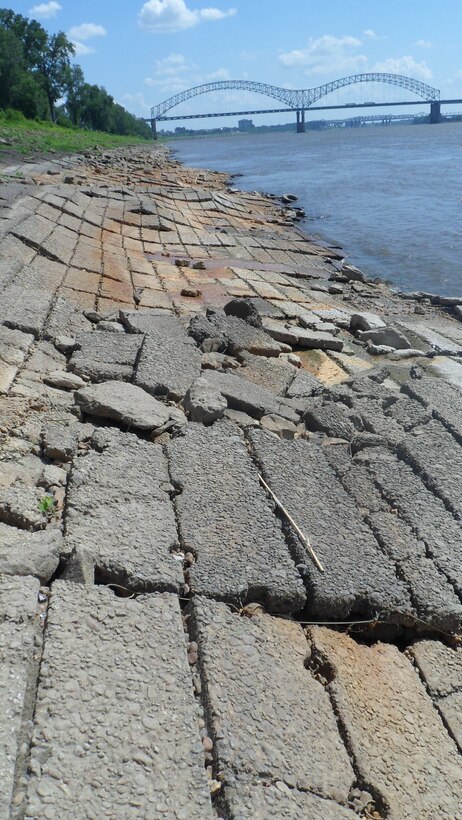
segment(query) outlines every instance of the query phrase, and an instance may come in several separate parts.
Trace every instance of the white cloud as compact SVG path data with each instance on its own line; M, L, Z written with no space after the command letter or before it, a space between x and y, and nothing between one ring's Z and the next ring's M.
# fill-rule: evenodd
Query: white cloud
M188 8L184 0L148 0L142 7L138 17L139 27L147 31L161 33L181 31L198 25L202 21L214 21L234 16L238 10L234 8L224 11L212 7L194 10Z
M55 16L62 8L60 4L54 0L50 0L50 2L46 3L39 4L29 9L28 14L36 18L40 18L47 19Z
M372 70L376 72L380 72L400 74L427 81L432 79L433 75L431 70L425 61L416 62L412 56L408 55L400 58L389 58L381 62L376 63Z
M74 47L75 51L75 56L82 56L90 54L95 53L95 49L85 44L78 41L73 40L72 43Z
M375 31L371 29L368 29L364 31L363 34L366 38L373 39L377 39L377 35Z
M280 63L286 67L303 69L305 76L324 75L337 75L343 73L360 72L367 64L367 57L356 52L362 44L360 39L350 36L337 37L330 35L325 35L317 39L310 38L305 49L295 50L281 53L278 58Z
M150 115L151 106L146 101L142 92L137 92L133 94L126 93L121 99L121 104L137 116L141 116Z
M182 54L171 54L166 58L156 61L155 68L152 77L145 78L144 82L147 86L155 89L166 96L171 96L174 94L192 87L215 81L230 79L230 72L224 67L220 68L215 71L206 74L198 73L196 64L187 60Z
M93 37L104 36L107 34L106 29L101 25L93 23L83 23L83 24L71 27L68 33L71 39L80 41L89 39Z
M417 41L415 45L418 47L422 48L429 49L433 48L433 44L431 41L422 39Z

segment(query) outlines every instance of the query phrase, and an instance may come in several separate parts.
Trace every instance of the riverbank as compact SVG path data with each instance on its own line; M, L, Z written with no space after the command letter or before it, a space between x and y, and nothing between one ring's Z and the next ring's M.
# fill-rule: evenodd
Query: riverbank
M291 190L307 213L308 230L328 241L344 246L350 261L372 278L378 277L392 283L398 289L410 291L420 290L451 296L460 295L459 259L460 243L458 224L462 170L459 161L462 131L460 126L443 124L435 129L431 126L419 126L390 128L381 126L347 129L335 129L304 134L242 135L239 141L223 136L205 141L191 138L171 144L177 157L189 166L205 167L243 174L238 185L248 191L262 190L280 194Z
M8 743L0 752L0 768L13 818L121 817L372 818L458 817L461 786L460 754L462 497L458 475L462 466L462 299L439 305L428 294L403 297L344 262L342 253L303 236L286 205L260 195L236 191L225 174L183 167L162 147L150 146L3 167L0 188L0 633L6 684L0 691L0 725Z

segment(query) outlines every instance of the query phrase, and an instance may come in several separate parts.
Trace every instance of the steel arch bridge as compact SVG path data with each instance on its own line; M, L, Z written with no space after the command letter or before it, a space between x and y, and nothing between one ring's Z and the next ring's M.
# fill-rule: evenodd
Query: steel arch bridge
M242 90L268 96L286 105L288 110L298 110L303 111L328 94L343 87L359 83L373 82L384 83L404 88L429 102L437 102L440 98L440 90L412 78L402 75L387 73L364 73L344 77L324 85L308 89L291 90L263 83L244 80L219 81L198 86L184 91L169 98L151 109L151 117L153 121L167 119L166 113L181 103L199 95L215 91L228 90Z

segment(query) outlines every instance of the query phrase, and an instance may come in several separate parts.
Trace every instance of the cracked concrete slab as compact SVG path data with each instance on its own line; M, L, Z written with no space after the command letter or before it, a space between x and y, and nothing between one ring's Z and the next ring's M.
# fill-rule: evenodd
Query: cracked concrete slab
M0 807L0 817L4 820L9 820L11 803L14 793L16 774L20 763L24 764L20 757L24 755L23 745L27 745L26 722L32 718L33 703L31 689L31 680L36 672L37 659L40 649L40 633L37 598L39 590L39 582L34 578L11 577L0 575L0 732L2 740L0 744L0 781L2 785L2 799Z
M274 611L297 611L303 607L305 595L301 579L290 556L280 529L262 490L259 485L256 471L247 453L242 435L233 423L221 421L207 428L197 424L189 424L183 436L173 439L167 446L171 479L180 492L175 501L179 525L180 541L185 552L190 552L197 558L189 571L191 590L195 593L236 603L257 599Z
M176 317L170 316L164 318L159 316L157 322L153 320L149 331L146 335L138 361L134 380L137 385L153 395L165 395L174 400L179 400L184 396L194 381L200 376L201 368L201 354L194 343Z
M230 409L244 412L256 419L260 419L263 415L276 414L294 423L301 421L299 416L287 401L281 396L277 396L270 390L260 384L252 383L239 375L213 371L207 374L207 381L224 396Z
M48 582L57 568L62 550L62 536L60 530L52 529L29 532L0 522L0 574L23 576L36 576L42 584Z
M248 435L252 451L265 479L310 541L325 569L321 574L312 564L305 547L292 532L290 537L299 564L305 567L308 594L307 605L313 616L327 618L345 618L355 613L369 614L380 611L392 618L401 618L400 613L410 612L411 606L406 588L397 577L394 564L383 552L362 519L357 508L336 478L320 447L303 440L283 442L263 431L249 430Z
M310 633L317 662L328 682L327 687L340 720L361 781L374 796L391 820L458 816L460 812L460 796L462 785L462 772L456 746L448 733L410 662L395 646L378 643L372 646L358 644L351 637L320 627L312 627Z
M36 710L26 817L46 817L51 809L54 816L84 818L90 816L121 818L152 818L164 815L183 820L192 816L208 818L213 816L204 768L203 746L200 741L198 709L194 701L180 610L176 596L165 594L129 599L118 598L106 587L88 587L60 581L53 583Z
M198 647L198 661L208 709L209 729L212 735L217 766L224 776L226 786L236 786L242 777L281 781L289 787L330 799L346 806L356 776L338 730L335 715L326 691L305 666L310 651L302 629L298 624L257 612L253 617L241 617L222 603L196 598L192 607L193 631ZM236 809L229 795L233 817Z
M82 377L86 377L95 382L110 380L116 380L131 381L135 365L143 340L143 336L115 334L106 332L87 331L77 335L76 340L78 349L72 354L69 364L70 370Z
M74 458L69 481L66 522L66 542L68 552L83 546L93 558L95 565L104 576L132 589L179 591L184 583L181 565L170 552L178 547L175 517L169 495L169 478L165 458L159 445L139 440L136 435L111 429L100 429L93 436L93 449Z

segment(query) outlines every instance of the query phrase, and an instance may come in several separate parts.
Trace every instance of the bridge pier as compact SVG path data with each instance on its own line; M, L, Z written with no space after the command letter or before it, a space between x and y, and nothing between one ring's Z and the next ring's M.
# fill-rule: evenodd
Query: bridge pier
M151 125L152 136L153 140L157 140L158 139L156 125L156 121L155 119L151 119L150 121Z
M305 133L305 112L304 108L296 111L296 132L299 133Z
M437 124L441 122L441 103L438 101L431 103L430 108L430 124Z

